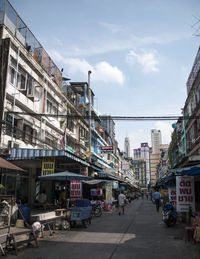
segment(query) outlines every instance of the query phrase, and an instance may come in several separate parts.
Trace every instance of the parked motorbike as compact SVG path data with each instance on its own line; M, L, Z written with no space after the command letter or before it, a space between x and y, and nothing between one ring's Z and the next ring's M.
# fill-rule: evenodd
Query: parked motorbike
M164 223L169 227L174 225L176 222L176 220L177 218L175 209L173 205L167 202L164 207L162 213Z
M102 214L102 210L101 203L100 202L96 202L91 204L92 206L92 208L91 215L96 217L100 217Z

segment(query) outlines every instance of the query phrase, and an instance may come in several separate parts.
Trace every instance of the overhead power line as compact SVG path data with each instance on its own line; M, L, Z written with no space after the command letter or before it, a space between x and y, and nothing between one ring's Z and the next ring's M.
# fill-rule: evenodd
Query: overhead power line
M91 120L96 119L108 120L129 121L147 121L166 120L184 120L195 119L200 118L200 116L122 116L102 115L99 116L95 115L90 115L92 116L86 115L82 115L62 114L50 114L44 113L38 114L30 112L17 112L10 111L6 112L9 114L22 115L28 115L34 117L53 117L58 118L58 117L62 118L81 119Z

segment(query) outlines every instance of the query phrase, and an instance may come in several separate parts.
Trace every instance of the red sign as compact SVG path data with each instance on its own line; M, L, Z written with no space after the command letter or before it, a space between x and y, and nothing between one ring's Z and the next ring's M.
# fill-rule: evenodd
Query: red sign
M88 167L82 167L84 168L80 168L80 173L81 175L88 176Z
M113 151L113 146L101 146L101 151Z
M72 200L81 199L82 197L82 182L78 180L71 180L70 183L70 199Z

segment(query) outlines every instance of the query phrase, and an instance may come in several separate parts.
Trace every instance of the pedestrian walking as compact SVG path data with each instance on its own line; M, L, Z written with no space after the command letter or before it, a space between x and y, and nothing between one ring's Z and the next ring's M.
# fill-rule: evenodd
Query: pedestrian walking
M152 202L152 189L150 192L150 199Z
M124 215L124 209L126 200L126 196L122 193L124 192L120 192L120 194L118 196L118 202L119 210L119 214L120 216L122 212Z
M153 196L155 201L156 207L157 212L159 212L160 203L161 195L159 191L157 189L156 192L155 191Z
M142 190L141 194L142 200L144 196L144 192Z
M149 192L147 190L146 194L146 198L148 201Z

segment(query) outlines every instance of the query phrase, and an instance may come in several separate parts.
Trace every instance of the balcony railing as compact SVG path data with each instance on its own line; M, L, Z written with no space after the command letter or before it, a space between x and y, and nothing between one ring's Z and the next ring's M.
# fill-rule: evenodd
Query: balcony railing
M26 25L9 2L8 0L0 0L0 25L3 24L8 28L13 35L13 36L17 38L28 52L35 60L40 65L54 82L61 88L62 86L62 76L61 72L54 63L50 57L39 42Z

